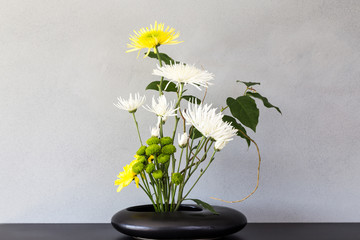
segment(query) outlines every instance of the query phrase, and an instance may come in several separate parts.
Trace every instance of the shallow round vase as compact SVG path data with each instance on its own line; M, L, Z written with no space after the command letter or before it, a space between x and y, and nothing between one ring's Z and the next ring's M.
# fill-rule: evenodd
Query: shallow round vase
M150 239L210 239L222 237L232 234L239 231L244 228L247 223L246 217L240 212L230 208L218 206L213 206L215 210L218 214L214 214L208 210L202 209L195 205L181 205L178 211L169 213L155 213L152 205L141 205L128 208L120 211L113 216L111 222L114 228L120 232L135 238Z

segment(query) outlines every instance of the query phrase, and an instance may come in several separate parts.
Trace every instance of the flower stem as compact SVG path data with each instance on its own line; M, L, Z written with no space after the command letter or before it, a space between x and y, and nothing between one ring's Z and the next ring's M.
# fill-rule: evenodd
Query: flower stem
M187 176L187 171L185 170L184 173L183 172L184 180L180 185L178 195L178 201L174 211L176 211L179 207L181 203L185 198L182 197L185 185L190 176ZM189 175L191 171L191 167L189 167L190 159L191 161L190 156L192 152L192 146L194 135L193 135L191 143L191 145L187 147L186 152L186 160L185 169L188 169L188 173ZM206 141L206 137L203 136L199 142L196 150L194 154L193 153L192 162L196 157L196 155L200 152ZM190 154L188 150L188 149L190 148Z
M245 96L249 88L248 86L244 92L243 96Z
M179 172L182 159L182 155L183 155L184 148L182 148L181 153L179 159L178 167L177 172Z
M183 198L184 199L186 198L191 191L195 186L202 176L206 171L214 159L214 156L216 152L215 150L208 164L204 170L202 171L197 179L190 189Z
M198 162L194 162L195 159L194 158L189 167L189 171L188 176L186 180L184 180L184 184L186 184L197 169L200 164L204 161L205 161L205 160L210 149L210 147L205 151L205 152L203 156ZM192 167L194 166L195 166L193 170ZM211 142L211 145L210 146L213 144Z
M143 187L140 183L139 185L147 195L151 201L153 205L156 212L158 212L158 209L151 195L151 192L148 185L147 180L144 180L143 176L141 176L141 178L144 184L144 185Z
M160 138L163 138L163 127L164 123L161 117L159 117L160 119L160 127L159 125L160 133Z
M159 61L160 67L162 67L162 62L160 54L158 48L158 46L155 46L155 49L157 57ZM160 96L163 95L162 89L162 85L164 77L162 76L158 87L159 89L159 94ZM160 137L163 137L163 122L161 118L160 121Z
M156 53L159 61L160 67L162 67L162 62L161 57L159 53L158 46L155 46Z
M191 151L188 157L190 161L191 160L191 162L190 166L188 170L188 179L190 178L191 174L190 175L191 171L192 167L191 167L193 164L198 154L201 150L205 144L207 139L206 138L204 135L201 140L199 142L196 150L192 157L193 158L190 158L190 156L192 152ZM186 168L188 166L187 164ZM185 184L187 182L186 180Z
M172 199L170 209L170 211L174 211L175 199L175 195L177 188L177 186L173 184L172 185Z
M228 106L224 107L221 107L223 108L219 111L222 112L228 108Z
M157 46L155 46L155 49L157 57L158 58L160 67L164 66L162 64L162 62L161 57ZM161 79L159 85L159 95L163 95L162 90L162 84L164 77L161 77Z
M142 146L143 145L140 134L137 121L136 120L135 113L132 113L136 126L138 135L141 145Z
M155 180L157 191L157 204L161 212L165 211L163 210L164 204L163 206L162 196L161 187L158 180Z
M179 85L180 90L179 91L177 94L178 98L177 102L174 108L175 108L175 109L180 107L180 104L182 97L184 84L183 83ZM176 116L175 116L175 124L173 132L172 139L174 139L176 132L178 124L178 122L180 118ZM176 110L176 115L177 115L178 110Z

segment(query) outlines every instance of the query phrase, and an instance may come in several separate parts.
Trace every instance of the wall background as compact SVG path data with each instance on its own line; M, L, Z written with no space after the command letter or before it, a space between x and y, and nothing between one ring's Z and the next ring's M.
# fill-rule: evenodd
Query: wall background
M0 170L0 223L30 222L108 222L115 212L130 205L146 203L146 196L132 185L117 194L113 183L118 173L130 159L139 144L131 116L113 106L117 96L127 96L131 92L142 91L148 82L157 79L150 74L155 65L155 60L136 58L136 53L125 54L129 33L158 20L179 30L184 43L174 46L164 46L160 49L177 59L203 67L216 75L215 86L209 89L207 100L218 107L223 106L227 96L235 96L244 90L235 80L262 82L257 89L284 112L282 116L275 111L262 108L257 135L252 134L259 144L263 158L261 184L257 193L245 202L229 206L244 211L250 222L360 222L360 158L360 82L360 1L354 1L144 1L95 1L91 0L51 1L8 1L0 0ZM253 147L248 150L239 139L223 150L209 172L191 195L217 205L229 205L209 199L211 196L234 200L243 198L256 184L256 152ZM154 116L142 109L138 114L141 130L146 131L155 121ZM153 92L146 92L147 100L151 99Z

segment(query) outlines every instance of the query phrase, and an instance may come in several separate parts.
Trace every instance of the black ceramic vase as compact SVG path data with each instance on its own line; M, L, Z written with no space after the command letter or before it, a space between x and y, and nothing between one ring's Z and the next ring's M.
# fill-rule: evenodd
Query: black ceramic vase
M240 212L230 208L218 206L213 206L218 215L207 210L202 209L195 205L181 205L178 211L166 213L156 213L152 205L141 205L128 208L120 211L113 216L111 222L114 228L120 232L135 238L152 239L198 239L217 238L232 234L239 231L244 228L247 223L246 217Z

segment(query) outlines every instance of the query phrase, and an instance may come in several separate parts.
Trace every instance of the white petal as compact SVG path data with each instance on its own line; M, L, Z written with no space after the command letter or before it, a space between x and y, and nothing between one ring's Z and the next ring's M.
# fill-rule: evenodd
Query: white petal
M130 92L130 96L128 100L126 100L120 97L118 97L118 103L114 104L114 105L120 109L125 110L131 112L135 111L145 102L146 98L145 96L140 96L139 92L135 94L134 99L133 97L131 93Z
M152 104L151 107L147 105L147 106L143 107L147 110L154 113L158 116L162 118L163 122L164 121L170 116L176 116L176 113L175 113L178 108L174 109L175 101L173 101L169 103L167 101L165 95L162 95L158 97L157 102L154 98L153 96L152 100Z
M158 126L151 128L151 136L154 137L158 137L160 132L160 130Z
M177 63L170 65L164 65L163 67L157 66L157 69L153 69L153 75L155 75L164 77L170 81L178 84L182 83L185 84L189 84L201 90L198 86L207 87L213 83L209 82L214 78L213 74L203 70L197 68L193 65L186 65L183 63Z
M199 105L192 103L188 103L188 109L183 111L183 115L188 124L192 125L206 137L209 137L219 142L217 145L219 147L232 140L232 137L236 135L237 130L233 128L230 124L222 120L223 116L221 113L216 113L216 108L211 108L211 105L203 104ZM225 143L220 144L220 142L224 142Z
M223 149L227 143L227 141L223 141L219 140L221 141L216 141L215 144L215 146L214 146L217 151L219 151Z
M179 133L178 136L178 143L180 147L185 147L187 144L188 139L188 135L186 132L182 134Z

